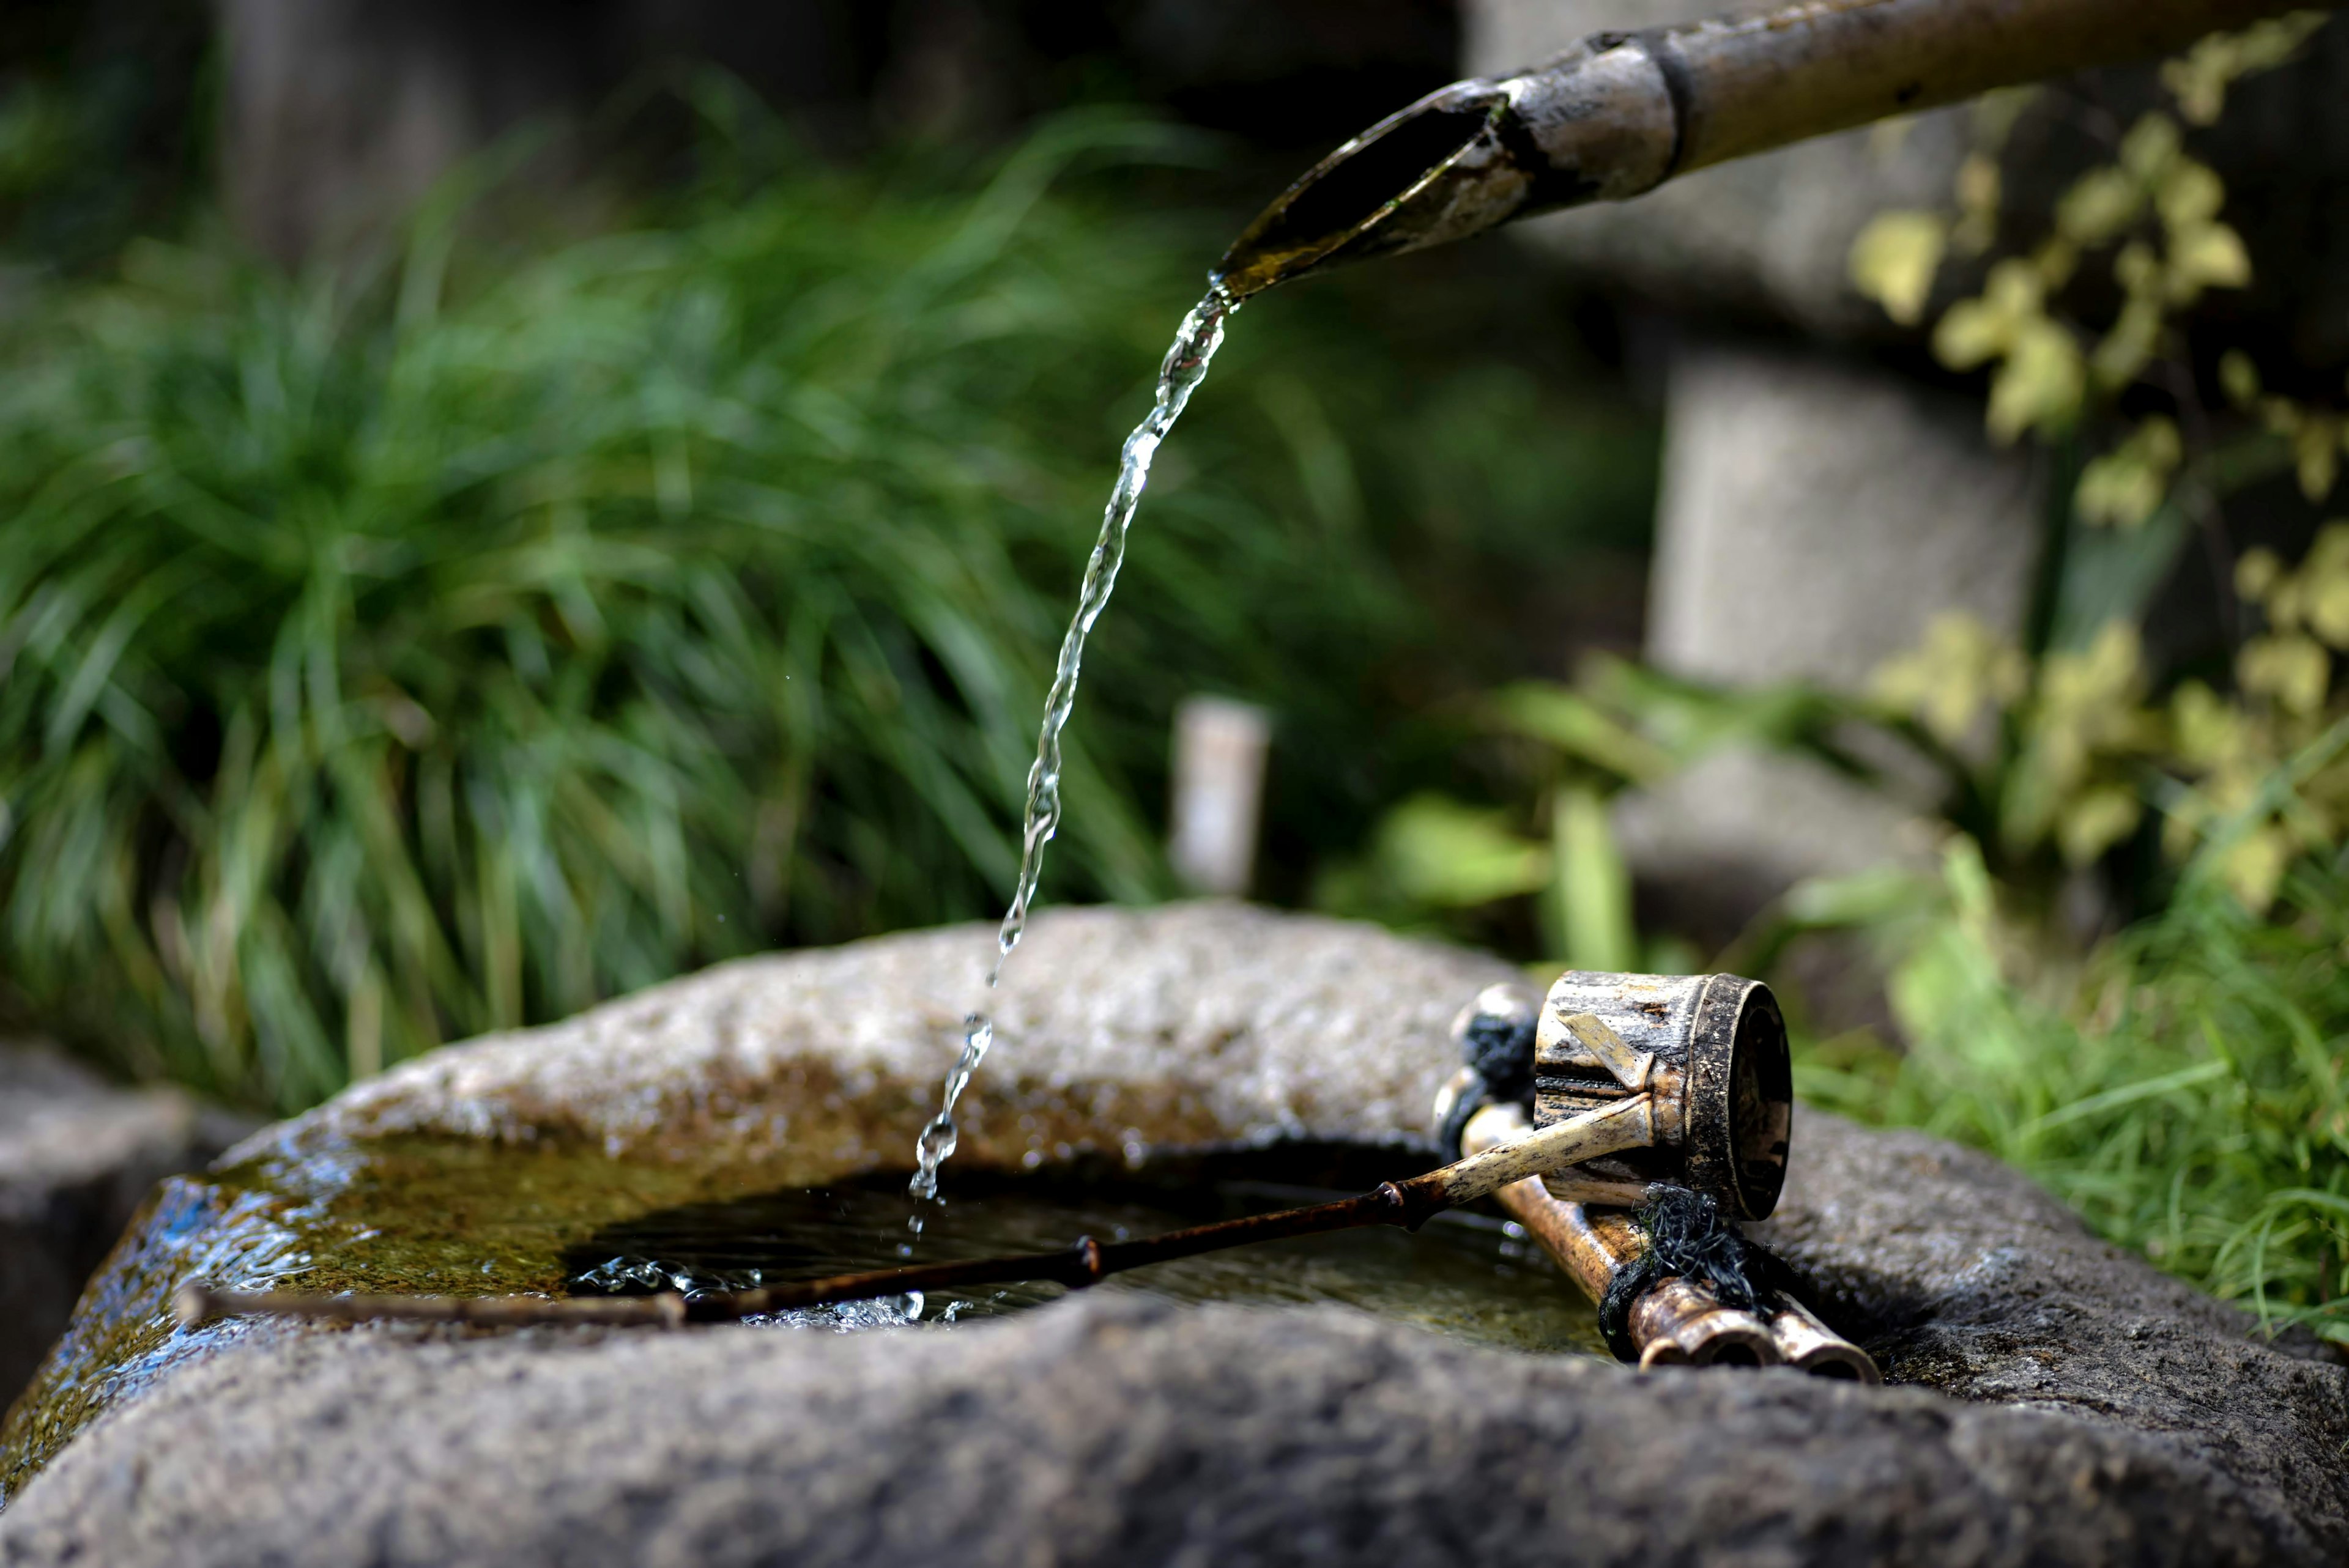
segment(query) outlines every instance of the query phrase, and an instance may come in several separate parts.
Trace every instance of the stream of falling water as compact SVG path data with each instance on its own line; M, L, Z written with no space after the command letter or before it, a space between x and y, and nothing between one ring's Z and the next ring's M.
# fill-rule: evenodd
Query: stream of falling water
M1077 609L1062 642L1041 720L1037 753L1028 778L1020 862L1013 896L999 927L996 954L984 978L990 997L1022 936L1040 875L1044 851L1061 823L1061 736L1076 697L1086 639L1112 595L1131 526L1145 489L1154 455L1204 377L1223 338L1226 322L1241 303L1217 284L1185 318L1161 366L1153 408L1123 443L1119 473L1082 580ZM919 1135L916 1171L908 1190L918 1200L936 1199L939 1167L957 1149L956 1104L994 1041L991 1000L967 1016L959 1057L945 1080L940 1110ZM918 1211L911 1228L922 1228Z

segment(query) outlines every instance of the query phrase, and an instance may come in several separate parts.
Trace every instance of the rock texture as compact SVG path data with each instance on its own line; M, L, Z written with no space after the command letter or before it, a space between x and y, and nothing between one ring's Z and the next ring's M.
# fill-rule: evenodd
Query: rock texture
M2279 1543L2258 1517L2154 1444L2031 1411L1958 1406L1918 1391L1861 1392L1783 1375L1630 1377L1597 1367L1475 1354L1340 1314L1171 1313L1097 1297L999 1328L848 1342L740 1330L593 1344L409 1345L359 1335L314 1338L275 1357L223 1356L142 1404L74 1452L0 1524L0 1562L33 1563L498 1565L840 1563L2273 1563Z
M1983 437L1979 399L1939 392L1814 354L1748 346L1693 348L1676 356L1671 369L1655 578L1661 588L1650 608L1648 655L1670 670L1700 680L1748 683L1803 680L1847 690L1862 687L1884 660L1913 648L1931 614L1960 610L2008 637L2022 634L2040 535L2030 464L2023 454L1992 449Z
M2073 1213L2031 1181L1985 1155L1914 1132L1866 1130L1808 1110L1797 1119L1797 1161L1789 1199L1760 1233L1798 1265L1823 1315L1858 1333L1893 1380L1932 1387L1961 1398L2069 1416L2088 1430L2123 1429L2155 1441L2182 1470L2239 1501L2274 1539L2316 1547L2318 1560L2341 1561L2349 1551L2349 1470L2339 1459L2349 1434L2349 1365L2313 1338L2259 1339L2244 1312L2199 1293L2089 1233Z
M0 1043L0 1409L13 1400L67 1322L85 1281L106 1254L150 1188L162 1176L198 1165L221 1151L225 1124L173 1090L119 1090L47 1047Z
M733 1328L673 1336L431 1340L395 1332L316 1335L224 1351L93 1429L0 1520L0 1563L377 1564L843 1563L936 1557L968 1563L2316 1563L2349 1549L2343 1480L2330 1456L2349 1429L2343 1369L2245 1343L2241 1318L2094 1243L2041 1192L1990 1162L1923 1138L1871 1135L1811 1117L1797 1201L1778 1233L1846 1324L1869 1326L1895 1376L1921 1376L1973 1403L1920 1387L1857 1388L1778 1374L1660 1373L1477 1351L1340 1312L1166 1311L1129 1298L1080 1298L1009 1323L947 1332L839 1337Z
M817 1185L909 1164L954 1057L994 931L976 924L736 962L641 993L547 1028L482 1038L405 1064L235 1148L209 1179L172 1185L94 1283L83 1311L0 1429L0 1507L91 1418L212 1353L230 1325L175 1332L167 1315L171 1290L192 1272L229 1288L266 1289L297 1273L319 1289L554 1288L562 1248L596 1228L658 1208L748 1191ZM1037 920L996 997L997 1045L959 1109L962 1144L948 1172L1011 1171L1073 1160L1112 1162L1281 1139L1388 1145L1415 1140L1449 1064L1448 1023L1461 1003L1512 969L1488 957L1345 923L1282 916L1233 903L1198 903L1143 911L1054 910ZM385 1140L435 1140L431 1155L388 1155ZM470 1270L485 1246L502 1274L489 1286ZM494 1191L480 1187L484 1161L504 1173ZM546 1182L564 1190L542 1204L524 1196ZM398 1197L370 1198L380 1181L398 1182Z
M1176 1310L1102 1295L968 1328L845 1336L734 1327L665 1335L440 1336L407 1330L258 1334L188 1362L97 1420L0 1513L0 1564L708 1564L922 1560L1006 1563L2321 1563L2349 1554L2349 1368L2252 1339L2251 1321L2093 1239L2058 1203L1994 1161L1917 1135L1874 1133L1805 1112L1775 1239L1808 1276L1822 1313L1878 1354L1896 1386L1868 1390L1776 1373L1660 1373L1478 1350L1341 1311ZM1414 1125L1404 1097L1442 1071L1441 1023L1485 962L1326 922L1195 905L1173 912L1062 916L1055 995L1027 1002L1029 1067L1081 1076L1123 1061L1136 1019L1168 1027L1164 1070L1200 1073L1221 1054L1248 1083L1226 1107L1237 1126L1350 1126L1392 1136ZM894 961L881 944L719 970L538 1037L488 1042L340 1101L311 1124L514 1127L526 1111L641 1138L643 1107L764 1059L741 1015L748 972L768 975L760 1028L781 1030L797 995L843 1052L896 1050L854 1020L908 1016L906 995L859 987ZM1236 967L1227 1002L1183 997L1224 985L1211 971L1176 984L1174 953L1219 954ZM1081 994L1156 972L1161 984L1097 1013ZM609 1105L595 1100L589 1064L618 1075ZM726 1052L705 1037L730 1016L739 1034ZM894 939L901 956L941 937Z
M1004 1169L1094 1147L1205 1145L1282 1137L1381 1141L1415 1137L1448 1067L1444 1039L1453 1013L1481 986L1515 972L1489 957L1396 937L1367 925L1286 917L1242 905L1203 901L1147 911L1049 910L1036 921L994 999L998 1044L966 1099L959 1161ZM971 924L739 961L616 1001L556 1026L487 1037L404 1064L232 1151L232 1158L345 1139L421 1132L517 1141L584 1138L621 1157L690 1148L695 1158L758 1158L819 1145L833 1171L904 1161L956 1055L992 932Z

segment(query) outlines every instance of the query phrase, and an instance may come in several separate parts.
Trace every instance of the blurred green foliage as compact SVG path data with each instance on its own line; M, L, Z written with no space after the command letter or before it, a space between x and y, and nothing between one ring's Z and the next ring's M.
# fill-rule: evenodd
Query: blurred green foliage
M725 954L996 911L1012 878L1020 791L1050 662L1123 438L1220 232L1114 196L1100 174L1185 153L1162 131L1097 119L1047 128L978 184L922 172L823 173L762 132L716 148L703 189L638 226L535 253L501 254L460 241L455 194L421 217L396 262L285 278L208 246L133 245L109 283L55 286L7 320L0 347L0 961L17 1009L122 1063L255 1104L293 1109L436 1041L554 1016ZM1426 691L1492 678L1491 643L1449 634L1428 604L1531 532L1537 497L1585 493L1594 527L1641 527L1652 438L1636 422L1578 409L1500 364L1438 375L1365 325L1342 290L1253 305L1161 463L1119 596L1098 638L1069 748L1070 810L1048 897L1141 899L1164 892L1155 824L1169 710L1185 691L1211 686L1269 702L1282 723L1273 830L1297 848L1347 841L1414 764L1408 714ZM1475 469L1427 429L1473 432L1490 466ZM1570 557L1576 537L1546 508L1543 548Z
M1913 1126L1982 1147L2033 1175L2078 1209L2098 1232L2223 1296L2253 1305L2264 1324L2302 1323L2329 1338L2349 1343L2349 860L2336 853L2296 862L2274 910L2256 915L2228 890L2218 855L2205 851L2163 911L2075 962L2048 964L2035 924L2007 907L1971 840L1955 840L1939 883L1891 877L1797 892L1788 913L1831 926L1861 921L1888 958L1889 992L1904 1046L1895 1051L1866 1033L1810 1044L1797 1056L1796 1089L1805 1099L1869 1120Z
M1982 292L1940 314L1931 341L1946 365L1987 369L1986 423L1996 439L2035 434L2071 461L2053 465L2068 494L2049 520L2046 607L2018 639L1959 614L1939 618L1863 692L1706 689L1601 660L1570 687L1526 683L1499 691L1479 710L1500 748L1499 785L1478 805L1423 794L1390 813L1354 865L1324 880L1325 899L1407 924L1489 932L1494 900L1534 904L1545 957L1587 967L1693 968L1700 955L1632 935L1630 891L1599 803L1732 744L1801 753L1850 778L1933 799L1945 851L1938 877L1897 869L1796 887L1713 963L1770 975L1797 940L1828 931L1859 938L1881 965L1898 1045L1867 1032L1798 1042L1798 1092L1865 1120L1918 1126L1984 1147L2049 1184L2104 1233L2261 1315L2349 1342L2349 520L2326 525L2299 562L2249 550L2218 584L2239 637L2209 681L2156 667L2140 630L2190 540L2227 551L2220 500L2287 472L2312 503L2333 491L2349 423L2337 410L2270 396L2240 350L2217 357L2218 397L2203 399L2187 314L2205 291L2247 284L2252 261L2223 218L2224 186L2187 151L2186 127L2209 125L2240 79L2284 61L2325 18L2305 13L2208 40L2162 73L2176 112L2146 115L2058 202L2053 232L1990 268ZM1986 254L2000 231L1997 150L2023 100L2010 93L1984 100L1949 211L1885 212L1855 242L1851 279L1899 323L1922 326L1945 259ZM2111 317L2092 323L2068 311L2064 288L2098 267ZM2074 919L2085 890L2098 930ZM2142 916L2113 934L2111 911Z
M75 272L103 265L135 234L181 222L204 184L211 156L214 54L212 8L198 0L135 0L129 4L93 5L73 0L16 0L0 11L0 268Z
M1838 730L1860 710L1844 698L1798 686L1731 692L1682 680L1611 655L1593 654L1572 686L1533 678L1514 682L1464 706L1469 732L1490 752L1494 800L1475 805L1433 789L1413 794L1382 817L1361 853L1330 864L1314 891L1319 907L1397 926L1527 950L1513 930L1492 920L1495 903L1530 904L1530 932L1544 966L1680 973L1699 956L1676 934L1636 930L1630 875L1609 822L1609 802L1626 789L1657 782L1723 748L1741 746L1802 749L1842 771L1872 778L1875 770L1845 749Z

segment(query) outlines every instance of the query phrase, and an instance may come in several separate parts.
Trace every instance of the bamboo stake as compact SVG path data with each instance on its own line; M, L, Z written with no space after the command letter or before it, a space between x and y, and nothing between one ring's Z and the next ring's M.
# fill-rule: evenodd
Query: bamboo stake
M395 1320L491 1326L573 1324L665 1326L719 1321L852 1301L978 1284L1041 1280L1080 1289L1129 1269L1259 1242L1381 1224L1415 1229L1438 1212L1476 1201L1515 1182L1653 1141L1657 1119L1651 1097L1643 1094L1477 1153L1428 1173L1337 1202L1195 1227L1139 1240L1104 1244L1088 1236L1057 1252L918 1264L688 1297L672 1293L642 1297L450 1297L222 1293L200 1281L182 1285L174 1301L181 1324L191 1326L215 1315L274 1315L347 1322Z

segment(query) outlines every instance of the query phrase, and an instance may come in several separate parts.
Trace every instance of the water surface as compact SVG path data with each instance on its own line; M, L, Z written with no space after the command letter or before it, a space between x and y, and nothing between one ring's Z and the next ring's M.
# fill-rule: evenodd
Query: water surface
M1228 1303L1267 1306L1343 1305L1476 1343L1533 1352L1604 1354L1588 1303L1516 1228L1485 1213L1450 1213L1413 1233L1386 1226L1264 1243L1154 1264L1109 1278L1095 1289L1133 1292L1182 1304ZM900 1184L882 1179L680 1206L604 1229L568 1254L568 1289L576 1294L725 1291L899 1264L908 1251ZM931 1259L1050 1252L1086 1235L1108 1243L1347 1195L1347 1191L1252 1176L1243 1165L1195 1188L974 1175L930 1217L922 1253ZM1066 1294L1058 1284L1036 1283L920 1295L775 1315L754 1323L840 1330L962 1323L1020 1312Z
M892 1265L908 1251L903 1169L850 1170L803 1150L769 1164L614 1158L595 1147L554 1140L502 1143L413 1136L381 1140L294 1139L224 1170L164 1181L90 1284L66 1335L0 1429L0 1506L88 1423L176 1368L237 1341L346 1330L272 1318L222 1319L183 1328L171 1311L178 1285L199 1277L223 1290L479 1295L709 1288ZM1603 1356L1590 1308L1570 1283L1495 1217L1444 1216L1415 1235L1387 1228L1260 1245L1140 1269L1096 1288L1141 1291L1180 1302L1349 1305L1469 1341L1539 1353ZM1425 1168L1423 1150L1299 1143L1144 1161L1077 1157L1023 1175L973 1169L933 1213L926 1256L1055 1250L1087 1233L1112 1240L1360 1191ZM774 1329L956 1326L1030 1308L1062 1293L1043 1284L848 1311L775 1316ZM450 1331L400 1326L366 1331L431 1336Z

